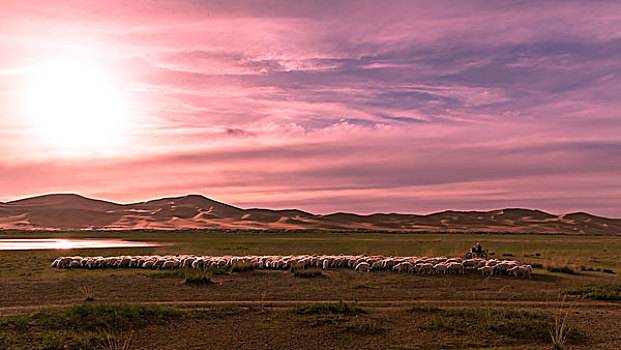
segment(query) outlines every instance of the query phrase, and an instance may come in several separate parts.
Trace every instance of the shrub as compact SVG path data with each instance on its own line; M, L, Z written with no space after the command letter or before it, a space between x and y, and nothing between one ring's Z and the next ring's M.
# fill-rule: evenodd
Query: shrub
M611 269L603 269L604 274L605 273L614 274L615 272Z
M185 273L185 277L182 283L190 285L206 285L212 283L211 279L213 275L213 273L211 270L203 268L199 268L192 270L187 270Z

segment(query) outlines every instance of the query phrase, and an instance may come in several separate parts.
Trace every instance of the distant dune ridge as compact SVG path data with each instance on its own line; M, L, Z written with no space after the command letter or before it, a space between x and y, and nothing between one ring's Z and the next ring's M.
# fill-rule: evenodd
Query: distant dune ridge
M76 230L91 230L95 229L110 230L159 229L167 230L186 229L219 229L242 230L248 229L277 230L356 230L434 232L496 232L519 233L613 235L621 235L621 220L600 217L581 212L559 215L550 214L543 211L517 208L486 211L445 211L427 215L401 214L383 214L361 215L346 213L319 215L297 210L242 209L198 195L159 199L129 204L121 204L88 198L74 194L51 194L3 203L0 201L0 229L41 230L71 229Z

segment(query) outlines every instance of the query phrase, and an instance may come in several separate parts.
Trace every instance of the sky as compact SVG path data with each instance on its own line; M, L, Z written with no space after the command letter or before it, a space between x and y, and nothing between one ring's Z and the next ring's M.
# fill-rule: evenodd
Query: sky
M443 210L486 210L510 207L536 208L556 213L581 211L621 218L621 3L616 1L186 1L56 1L0 1L0 202L46 193L72 193L124 203L194 193L243 207L296 208L318 213L342 211L362 213L381 212L426 213Z

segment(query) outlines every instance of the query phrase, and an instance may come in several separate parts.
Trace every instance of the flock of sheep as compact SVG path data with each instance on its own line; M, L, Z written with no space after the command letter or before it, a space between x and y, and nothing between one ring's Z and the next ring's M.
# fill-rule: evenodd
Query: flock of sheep
M80 268L93 269L116 268L167 269L209 267L226 269L242 265L251 266L256 269L286 270L293 267L298 268L308 268L312 267L326 269L347 268L362 272L377 271L393 271L406 273L427 274L463 274L467 271L476 271L484 275L510 275L529 279L533 268L529 265L522 265L516 260L506 260L474 258L470 259L439 257L434 258L422 257L392 257L357 255L319 256L315 255L281 256L277 255L265 256L206 256L178 255L176 256L128 256L106 257L58 257L50 266L57 268Z

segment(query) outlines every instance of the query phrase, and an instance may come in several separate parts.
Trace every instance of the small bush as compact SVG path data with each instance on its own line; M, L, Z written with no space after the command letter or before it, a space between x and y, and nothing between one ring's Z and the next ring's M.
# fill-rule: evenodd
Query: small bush
M601 300L617 301L621 300L621 284L612 284L608 285L592 285L569 290L565 290L561 293L568 295L580 295L590 299Z
M299 269L293 270L294 277L305 278L313 278L323 276L323 272L322 269L316 268L312 268L308 269Z
M611 269L603 269L604 274L605 273L614 274L615 272Z
M356 305L358 303L347 303L340 299L339 303L318 303L298 306L293 310L297 313L306 315L311 314L352 314L361 313L365 311Z
M551 272L558 273L573 274L571 275L577 274L575 270L572 268L568 266L548 266L547 269L547 271Z
M543 269L543 264L537 263L530 263L532 264L528 264L534 269Z
M192 270L187 270L185 273L185 277L182 283L190 285L206 285L212 283L211 279L214 273L210 270L202 268Z

